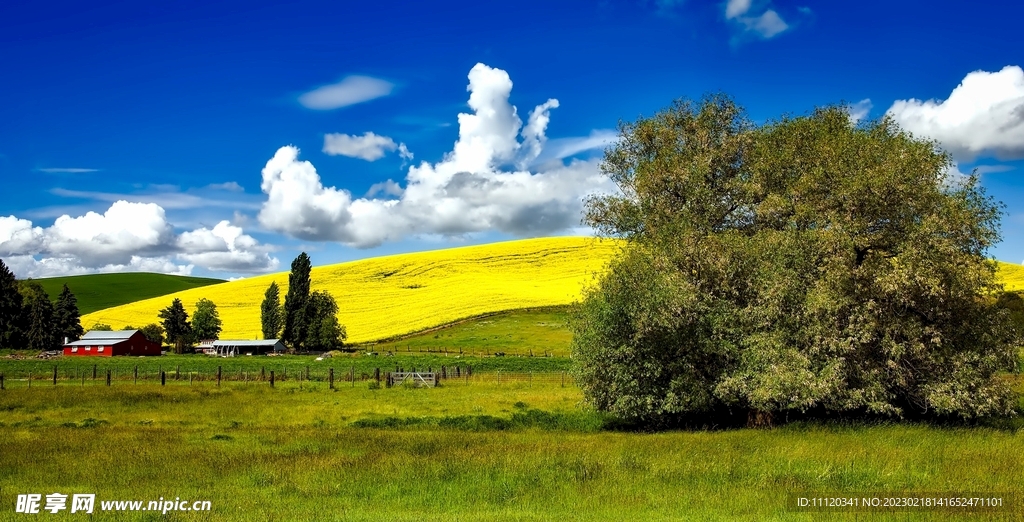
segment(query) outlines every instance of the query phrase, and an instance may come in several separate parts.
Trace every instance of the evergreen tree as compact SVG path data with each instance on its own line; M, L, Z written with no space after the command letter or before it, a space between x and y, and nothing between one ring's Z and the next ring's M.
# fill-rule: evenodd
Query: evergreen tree
M191 326L188 320L188 315L184 307L179 299L175 298L170 306L161 310L158 315L162 320L161 325L166 333L168 342L173 344L175 349L175 353L182 354L191 337Z
M57 349L60 345L59 333L55 327L54 309L48 295L39 283L31 280L20 282L20 289L23 299L23 315L27 325L26 336L27 347L32 350L44 351Z
M261 319L262 331L264 339L276 339L281 332L282 324L282 311L280 302L279 289L277 283L273 281L265 293L265 297L261 305Z
M0 348L22 348L24 328L23 321L23 298L19 290L19 286L15 276L0 259Z
M77 305L77 299L65 283L54 307L54 325L57 330L57 334L61 342L66 338L69 343L80 339L84 332L80 320L80 314Z
M196 310L192 317L191 325L194 339L198 341L207 340L217 340L222 329L222 323L215 305L210 299L202 298L197 301Z
M310 293L310 282L311 262L309 256L303 251L291 264L291 271L289 275L289 287L284 304L284 325L282 339L285 343L290 344L292 349L297 351L303 348L307 335L308 313L307 309Z

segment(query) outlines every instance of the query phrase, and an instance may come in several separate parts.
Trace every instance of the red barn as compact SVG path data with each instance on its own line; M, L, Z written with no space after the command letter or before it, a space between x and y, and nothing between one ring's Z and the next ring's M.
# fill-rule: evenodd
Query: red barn
M126 355L161 355L161 345L148 340L139 330L126 330L122 331L89 331L79 340L64 345L63 352L65 356L103 356Z

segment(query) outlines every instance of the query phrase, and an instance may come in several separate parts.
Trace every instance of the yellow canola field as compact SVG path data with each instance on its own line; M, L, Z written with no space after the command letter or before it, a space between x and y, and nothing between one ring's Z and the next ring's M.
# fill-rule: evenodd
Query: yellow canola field
M351 343L381 340L438 326L476 315L512 309L567 304L577 300L584 285L591 282L591 275L602 270L620 247L621 242L583 237L561 237L514 241L417 253L395 255L312 268L312 290L326 290L334 296L339 306L339 321L346 326ZM261 339L260 307L265 292L272 280L280 286L282 304L287 291L288 273L283 272L198 288L98 311L81 317L86 330L96 323L110 324L115 330L129 324L138 327L159 321L157 313L179 297L191 317L197 300L204 297L216 303L223 325L222 339ZM1008 290L1024 290L1024 266L1000 262L998 276Z
M997 279L1004 284L1004 290L1009 291L1020 291L1024 290L1024 265L1013 264L1002 262L998 262L998 269L996 273Z
M590 283L592 274L603 270L619 248L620 242L584 237L561 237L523 240L381 257L313 268L311 274L311 290L325 290L333 295L339 306L338 320L346 327L350 344L389 338L438 326L476 315L512 309L568 304L578 299L585 284ZM179 297L191 317L198 299L207 298L215 303L223 323L222 339L261 339L260 307L266 290L273 280L279 285L282 305L288 286L288 271L193 289L98 311L81 317L86 330L96 323L110 324L115 330L127 325L138 327L159 321L158 312Z

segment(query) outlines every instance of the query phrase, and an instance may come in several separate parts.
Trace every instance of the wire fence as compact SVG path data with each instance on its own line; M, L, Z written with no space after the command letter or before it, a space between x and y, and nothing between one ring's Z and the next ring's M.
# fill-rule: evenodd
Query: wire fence
M393 372L431 374L438 385L511 384L570 385L574 383L571 374L565 371L526 372L498 371L476 372L470 367L459 366L435 368L397 368L391 369L375 368L371 371L362 371L355 368L319 368L313 369L275 368L243 369L227 371L220 369L190 369L178 367L167 370L154 370L147 368L103 368L96 366L89 368L54 369L48 372L26 370L0 371L0 389L65 386L144 384L181 385L235 383L268 384L272 387L280 383L326 383L332 388L346 383L353 386L357 383L374 381L382 386L390 385L389 375Z

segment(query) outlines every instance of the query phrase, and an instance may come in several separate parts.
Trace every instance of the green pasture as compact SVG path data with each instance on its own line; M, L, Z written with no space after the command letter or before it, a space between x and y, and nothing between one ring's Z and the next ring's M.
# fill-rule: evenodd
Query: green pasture
M483 355L504 352L505 354L568 357L572 335L568 327L567 307L550 307L546 308L508 311L481 317L472 318L441 328L415 334L396 340L375 343L361 347L384 353L388 351L395 353L424 350L458 352Z
M42 286L52 300L56 299L65 283L76 297L79 310L82 315L103 309L136 301L169 294L185 290L225 282L218 279L150 273L116 273L114 274L96 274L36 279ZM82 324L88 330L92 325Z
M478 383L429 389L342 387L330 392L323 383L285 382L275 388L240 383L153 385L21 387L0 391L0 519L13 521L17 493L95 493L98 500L154 500L160 497L212 501L210 513L98 513L96 520L908 520L1021 520L1024 504L1004 513L952 516L947 512L881 513L799 513L787 508L788 497L794 492L951 492L1024 493L1024 435L1019 430L973 427L948 428L914 424L792 424L777 429L643 433L612 431L606 419L582 406L579 389L552 383ZM81 515L40 515L53 520L79 520Z

